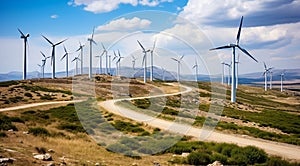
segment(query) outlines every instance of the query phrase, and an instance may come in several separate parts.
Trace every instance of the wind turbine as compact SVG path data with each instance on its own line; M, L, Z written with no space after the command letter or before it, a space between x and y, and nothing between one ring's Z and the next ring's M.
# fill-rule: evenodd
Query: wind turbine
M79 74L78 73L78 61L82 61L79 59L79 54L78 56L74 58L71 62L74 62L75 60L75 75Z
M24 34L19 28L18 30L21 35L21 37L24 41L24 52L23 67L23 80L26 80L27 74L27 45L28 39L27 39L30 35L28 34L24 35Z
M103 44L102 42L101 44L104 50L103 51L103 55L105 52L106 56L106 74L108 74L108 53L104 45Z
M118 51L118 58L117 62L119 66L119 68L118 66L119 70L118 74L120 75L121 63L121 59L125 57L122 57L119 50Z
M109 61L109 75L111 75L111 55L110 54L108 55Z
M40 73L42 74L38 74L38 77L41 78L43 76L41 76L43 73L43 65L37 64L40 68ZM43 64L43 61L42 62Z
M147 81L147 62L146 64L147 60L147 52L150 52L150 49L146 50L145 49L141 43L137 40L138 43L142 49L142 51L144 54L142 64L144 64L144 83L148 82Z
M149 65L151 65L150 74L150 81L153 81L153 53L155 48L156 42L156 40L155 40L151 51L150 52L151 58L150 56L151 60L151 64Z
M228 67L228 76L227 74L228 87L230 84L230 78L231 68L231 64L225 63L223 62L224 65Z
M232 76L231 93L231 102L236 102L236 78L235 74L236 72L235 50L236 48L240 49L240 50L251 58L255 61L258 62L249 52L241 47L240 46L239 44L241 31L243 21L243 17L242 16L240 23L236 39L236 44L231 44L224 46L219 47L211 49L209 50L214 50L223 49L232 48L233 53L232 56L232 70L231 74Z
M53 69L52 72L52 79L56 78L55 77L55 47L59 45L68 39L65 39L55 44L50 41L49 39L42 35L42 36L46 41L52 45L52 51L51 60L51 64L53 68L51 69Z
M132 67L134 71L135 69L135 63L137 59L136 57L132 56Z
M184 56L183 54L179 59L171 58L172 59L177 62L177 80L179 83L180 79L180 68L181 62Z
M92 79L92 48L93 42L96 46L96 43L93 38L94 36L94 32L95 28L93 28L93 32L91 38L88 38L88 40L90 43L90 57L89 72L89 79Z
M272 89L272 81L273 73L271 69L269 73L270 75L270 89Z
M272 68L267 68L266 64L264 63L266 62L263 62L264 66L264 70L265 70L263 74L265 79L265 91L267 91L267 75L270 71Z
M42 73L43 79L44 77L44 70L46 62L47 59L51 57L50 56L46 57L44 53L40 51L40 52L44 58L43 60L42 58L42 64L43 68Z
M116 76L119 75L118 70L118 59L116 62ZM115 51L114 52L114 56L113 61L118 58L118 57Z
M197 83L198 81L198 66L196 58L195 61L195 65L191 68L195 69L195 73L196 75L195 78Z
M69 60L68 62L69 56L70 53L68 52L67 51L66 47L64 46L63 45L65 53L61 59L61 62L65 57L66 59L66 76L67 78L69 74L68 71L69 73L68 68L68 64Z
M162 67L161 66L162 72L162 80L165 81L165 74L166 70Z
M80 51L80 53L81 59L80 57L81 61L80 59L81 63L81 74L83 74L83 49L85 45L82 45L80 41L79 42L79 46L80 44L79 48L74 52Z
M240 57L239 59L240 55L239 53L238 55L238 59L235 63L237 64L236 69L236 90L238 87L238 79L239 81L238 74L239 73L238 70L239 72L238 68L240 61L239 62Z
M280 74L281 80L281 88L280 86L281 92L283 92L283 80L285 79L284 75L285 77L285 71L284 71Z
M102 56L104 55L105 51L105 50L100 54L102 55L96 56L94 56L99 58L99 74L102 74Z

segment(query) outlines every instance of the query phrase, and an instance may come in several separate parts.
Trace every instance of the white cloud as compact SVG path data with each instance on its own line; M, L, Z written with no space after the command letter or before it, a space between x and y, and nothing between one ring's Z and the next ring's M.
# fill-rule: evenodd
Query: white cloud
M151 21L146 19L141 19L137 17L133 17L132 19L127 19L123 17L124 18L122 18L115 20L112 21L107 24L99 26L97 28L98 31L127 31L141 29L149 27L151 23Z
M51 15L50 18L55 19L59 17L59 16L55 14L56 15Z
M74 1L67 3L70 5L77 6L81 6L81 5L85 6L84 9L84 10L89 11L95 13L103 13L112 11L118 9L120 4L126 4L134 6L140 5L144 6L148 6L152 7L157 6L162 3L167 2L173 2L173 0L72 0Z

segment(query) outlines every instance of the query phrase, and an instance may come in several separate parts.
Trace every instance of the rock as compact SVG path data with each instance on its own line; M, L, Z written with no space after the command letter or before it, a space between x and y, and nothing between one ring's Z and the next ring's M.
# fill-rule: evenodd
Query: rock
M44 153L46 154L42 154L34 155L34 158L39 160L48 161L52 161L52 156L48 153Z
M48 152L52 153L56 152L52 149L49 149Z
M51 162L52 163L47 164L47 166L55 166L55 163Z
M208 166L223 166L223 164L221 162L217 161L216 161L211 164L206 165Z
M154 166L160 166L160 163L155 161L153 163Z
M181 156L183 157L187 157L190 153L182 153Z
M8 132L13 132L14 130L13 129L9 129Z
M23 134L27 134L26 135L30 133L28 131L24 131Z
M6 163L9 163L14 164L12 163L16 160L13 158L0 158L0 165L6 165Z
M95 163L95 166L101 166L101 164L99 163Z
M132 166L138 166L138 164L136 163L132 163Z

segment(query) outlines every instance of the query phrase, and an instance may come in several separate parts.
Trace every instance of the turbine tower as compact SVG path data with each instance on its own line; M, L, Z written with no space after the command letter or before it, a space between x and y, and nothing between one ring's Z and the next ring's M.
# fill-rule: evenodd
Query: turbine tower
M94 36L94 32L95 28L93 28L93 32L91 38L88 38L88 40L90 44L90 56L89 59L90 59L89 63L90 61L89 66L89 79L92 79L92 45L95 44L96 46L96 43L93 38Z
M171 58L172 59L177 62L177 80L179 83L180 79L180 68L181 62L184 56L183 54L179 59Z
M81 65L80 63L81 67L80 70L81 68L81 73L79 74L83 74L83 49L85 45L82 45L80 41L79 40L79 46L80 44L79 48L74 52L80 51L80 53L81 59L80 57Z
M236 44L230 44L226 46L223 46L211 49L209 50L214 50L223 49L232 48L233 53L232 56L232 69L231 73L232 77L231 92L231 102L236 102L236 77L235 75L236 71L235 50L237 48L238 48L244 53L254 60L254 61L258 62L249 52L241 47L240 46L239 44L241 31L243 21L243 17L242 16L240 23L236 39Z
M64 46L63 45L65 53L61 59L61 62L65 57L66 59L66 77L70 76L69 75L69 73L67 72L69 72L68 68L68 64L69 60L68 62L69 56L70 53L68 52L67 51L66 47Z
M119 50L118 51L118 58L117 62L119 66L118 68L119 68L118 74L120 75L121 65L121 59L125 57L122 57Z
M104 73L108 74L108 53L104 45L103 44L102 42L101 44L104 50L103 51L103 56L105 52L106 55L106 72Z
M155 48L156 42L156 41L155 39L152 50L151 49L150 54L151 58L150 56L151 60L151 64L149 65L151 65L150 74L150 81L153 81L153 53Z
M162 70L162 80L165 81L165 76L166 68L165 70L162 66L161 68Z
M196 73L195 78L196 82L198 82L198 66L196 58L195 61L195 65L191 68L195 69L195 75Z
M224 78L225 66L225 62L220 63L222 64L222 84L224 84Z
M231 64L225 63L223 63L224 65L228 67L228 72L227 79L228 83L227 83L229 87L230 83L230 78L231 68Z
M23 66L23 80L26 80L27 76L27 45L28 39L27 39L30 35L28 34L24 35L24 34L19 28L18 30L21 35L21 39L25 40L24 41L24 51Z
M235 63L237 64L236 69L236 90L238 87L238 80L239 80L238 76L239 70L238 69L240 61L239 58L240 60L239 56L240 58L240 54L238 54L238 58L236 59L238 59Z
M80 53L78 56L74 58L71 62L74 62L75 60L75 75L79 74L78 73L78 61L81 61L79 58Z
M144 64L144 83L148 82L147 81L147 52L150 52L150 49L146 50L145 49L141 43L137 40L138 43L142 49L142 51L144 54L143 58L142 65Z
M265 80L265 91L267 91L267 76L272 68L267 68L266 64L264 63L266 62L263 62L264 66L264 71L263 75Z
M102 74L102 58L105 52L105 50L100 54L102 55L96 56L94 56L99 58L99 74Z
M285 71L284 71L280 74L281 80L281 87L280 88L282 93L283 91L283 82L285 78Z
M136 57L132 56L132 67L134 71L135 69L135 63L137 59Z
M272 80L273 74L272 70L269 72L270 76L270 89L272 89Z
M44 70L46 62L47 59L51 57L50 56L46 57L44 53L40 51L40 52L44 58L42 61L43 62L42 65L43 67L42 76L44 79Z
M53 68L52 69L52 79L56 78L55 77L55 47L61 44L68 39L65 39L55 44L50 41L49 39L42 35L42 36L46 41L52 45L52 51L51 60L51 64Z

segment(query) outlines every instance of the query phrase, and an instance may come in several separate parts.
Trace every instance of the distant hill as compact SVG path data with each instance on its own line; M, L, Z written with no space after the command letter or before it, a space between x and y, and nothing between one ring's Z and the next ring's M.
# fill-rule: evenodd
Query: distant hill
M239 75L239 84L250 84L254 85L264 81L264 76L263 78L262 72L254 72L256 73L251 73ZM134 70L129 67L122 67L122 70L120 72L122 76L129 77L142 78L144 74L143 68L137 68ZM22 80L22 72L13 71L8 73L0 74L0 81L17 80ZM285 80L300 80L300 69L286 69L285 72ZM199 75L198 78L199 81L209 81L220 82L221 80L221 75L216 76L216 75L212 76L206 75ZM154 79L159 80L163 80L163 72L161 68L154 67ZM164 76L165 80L176 80L177 74L174 72L165 71ZM281 69L274 69L273 72L273 81L280 81L280 74L284 71ZM37 78L41 78L41 73L37 71L27 73L27 79ZM195 80L195 75L182 75L180 79L187 80ZM58 77L65 77L66 73L64 72L57 72L56 75ZM52 74L50 73L45 73L45 78L51 78ZM93 73L99 73L99 68L93 68ZM149 79L150 73L150 68L147 68L147 75ZM116 71L113 67L110 73L114 75ZM74 70L70 70L69 73L70 76L74 75ZM88 72L88 68L84 68L84 73L87 74ZM102 69L103 73L106 69Z

